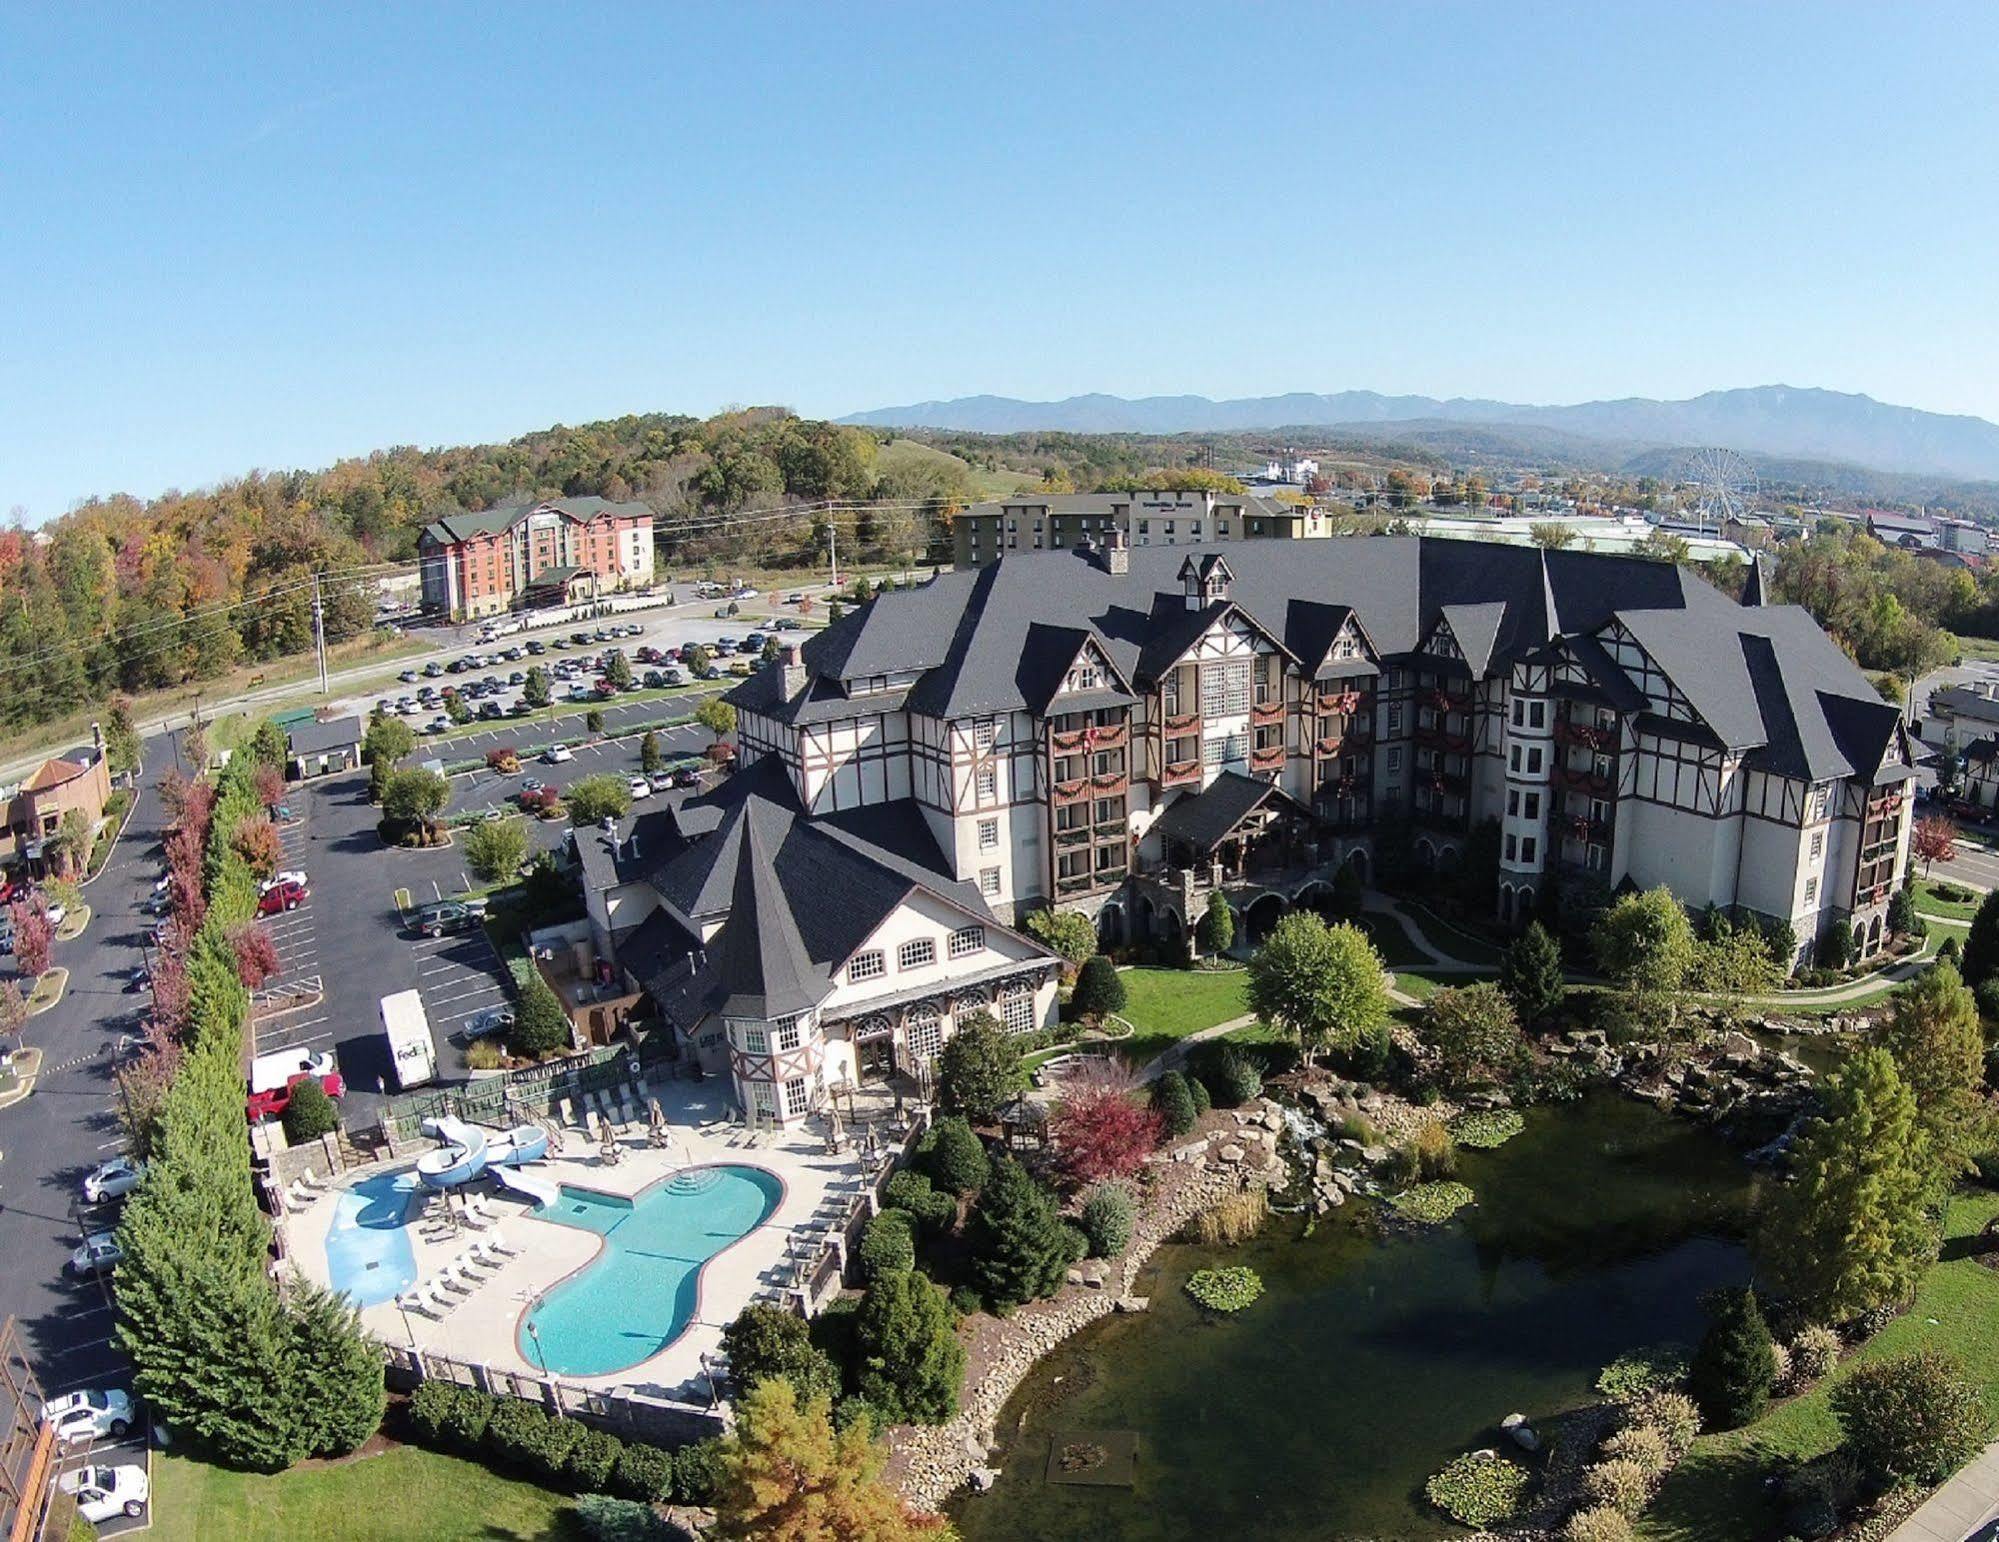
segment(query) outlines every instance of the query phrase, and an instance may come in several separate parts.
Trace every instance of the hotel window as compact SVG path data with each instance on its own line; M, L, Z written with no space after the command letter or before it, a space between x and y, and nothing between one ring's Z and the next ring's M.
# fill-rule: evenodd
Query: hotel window
M980 766L975 773L975 797L981 801L990 801L997 798L997 768L989 764Z
M898 967L903 971L935 964L936 958L935 939L921 936L904 942L898 950Z
M765 1030L760 1027L746 1027L743 1034L745 1051L751 1054L761 1055L768 1052L768 1038Z
M773 1112L773 1089L770 1083L761 1081L749 1081L753 1113L769 1115Z
M1402 749L1398 747L1389 747L1385 753L1385 770L1390 773L1399 773L1402 767Z
M1201 696L1205 713L1218 716L1247 714L1251 701L1251 665L1246 659L1213 664L1204 667L1201 685Z
M1520 772L1522 767L1522 750L1520 745L1515 744L1509 747L1509 771L1516 774Z
M1543 766L1543 750L1537 746L1528 748L1527 755L1527 772L1531 775L1541 773Z
M996 741L996 721L991 718L982 718L975 721L973 727L973 739L976 748L980 750L990 750Z
M776 1046L779 1051L790 1051L798 1049L801 1038L801 1027L798 1017L794 1016L780 1020L775 1026L775 1034Z
M786 1115L795 1117L804 1113L807 1108L808 1096L807 1083L804 1078L795 1078L787 1081L784 1086L784 1105Z
M906 1046L911 1058L920 1063L928 1063L941 1049L942 1037L941 1019L933 1012L928 1012L911 1018L906 1028Z
M1817 860L1822 856L1824 837L1824 831L1815 831L1812 836L1810 851L1810 859Z
M1386 713L1387 725L1386 732L1389 737L1398 737L1402 731L1402 707L1398 704L1389 706Z
M979 888L982 895L995 896L1001 892L1000 869L993 867L980 870L979 877Z
M959 959L981 951L985 943L984 927L975 925L954 930L949 937L948 956L952 959Z
M1514 727L1524 727L1525 719L1525 701L1516 697L1511 704L1511 720Z
M854 983L882 976L885 972L885 958L882 950L871 950L854 956L847 969L849 982Z
M1542 728L1545 724L1545 703L1536 701L1529 704L1529 725L1534 728Z
M1209 766L1224 765L1245 760L1247 753L1247 743L1245 735L1237 733L1202 739L1202 762Z
M1516 835L1508 834L1505 838L1505 859L1509 862L1517 861L1518 857Z
M1521 844L1521 861L1526 864L1531 864L1536 860L1537 844L1537 837L1528 836L1523 838Z
M1024 1033L1033 1031L1035 1023L1033 991L1023 987L1014 987L1005 992L1001 999L1001 1017L1004 1028L1013 1033Z
M1520 812L1520 795L1518 789L1509 789L1507 793L1506 812L1509 817L1517 817Z
M1807 880L1804 891L1804 903L1808 906L1816 902L1818 886L1818 878L1814 876Z
M1525 795L1524 804L1524 817L1530 820L1535 820L1539 818L1540 810L1540 793L1530 792Z
M982 851L995 849L999 842L998 819L981 819L978 823L978 849Z

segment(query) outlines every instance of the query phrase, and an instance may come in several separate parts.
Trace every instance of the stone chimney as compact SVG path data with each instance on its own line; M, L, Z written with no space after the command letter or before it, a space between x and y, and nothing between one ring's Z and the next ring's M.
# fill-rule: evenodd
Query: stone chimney
M798 643L785 643L780 650L779 662L783 700L789 701L806 687L806 671L802 659L802 651Z
M1122 527L1113 527L1106 535L1102 556L1102 561L1105 571L1114 576L1123 576L1129 573L1129 536Z

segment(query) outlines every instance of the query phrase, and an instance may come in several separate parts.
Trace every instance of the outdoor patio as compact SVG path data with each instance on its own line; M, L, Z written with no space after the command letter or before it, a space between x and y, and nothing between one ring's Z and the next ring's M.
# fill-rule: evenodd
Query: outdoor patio
M603 1376L560 1376L563 1383L695 1402L709 1398L702 1362L719 1351L722 1329L753 1299L780 1301L828 1276L829 1256L888 1155L891 1109L873 1100L859 1110L864 1127L859 1141L843 1107L841 1151L829 1152L830 1123L818 1117L796 1132L747 1129L722 1083L668 1082L651 1090L664 1115L669 1144L656 1146L644 1115L619 1131L616 1161L607 1162L596 1141L574 1124L562 1131L561 1149L521 1171L551 1183L627 1198L683 1170L724 1163L760 1168L780 1179L784 1192L767 1220L702 1266L696 1315L677 1339L640 1364ZM387 1343L517 1374L540 1376L541 1368L518 1344L521 1316L546 1292L595 1259L605 1242L593 1231L542 1219L527 1197L483 1177L456 1190L416 1195L402 1227L414 1251L418 1285L436 1280L475 1244L498 1237L509 1251L477 1271L478 1281L442 1313L387 1302L362 1308L363 1322ZM283 1223L288 1261L321 1284L332 1285L327 1243L342 1189L414 1165L406 1159L343 1172L334 1187L287 1211ZM657 1307L670 1321L671 1301Z

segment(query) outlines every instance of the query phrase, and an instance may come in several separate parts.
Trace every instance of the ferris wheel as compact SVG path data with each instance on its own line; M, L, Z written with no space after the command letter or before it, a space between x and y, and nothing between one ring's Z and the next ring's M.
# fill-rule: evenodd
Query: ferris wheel
M1691 511L1700 525L1720 530L1728 519L1753 512L1761 488L1758 478L1748 461L1735 451L1713 446L1690 452L1682 463L1678 480L1691 502Z

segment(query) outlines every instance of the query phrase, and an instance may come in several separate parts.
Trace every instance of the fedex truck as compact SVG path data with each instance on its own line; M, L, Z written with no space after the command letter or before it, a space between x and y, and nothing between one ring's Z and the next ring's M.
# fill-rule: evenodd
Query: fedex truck
M410 989L381 998L380 1009L388 1051L397 1088L403 1090L432 1082L436 1072L435 1046L419 991Z

